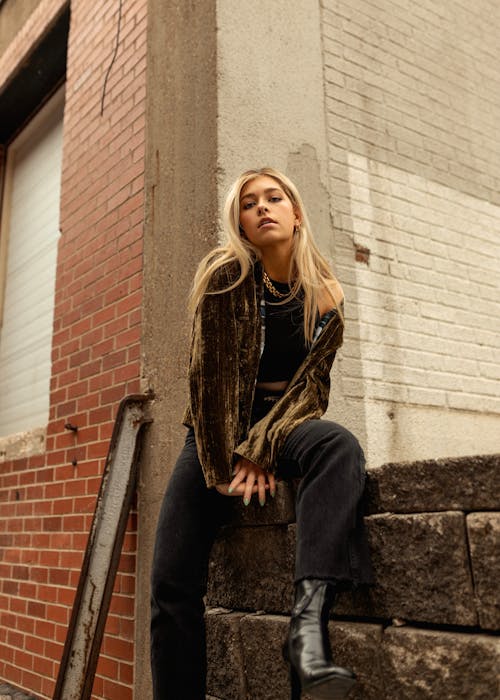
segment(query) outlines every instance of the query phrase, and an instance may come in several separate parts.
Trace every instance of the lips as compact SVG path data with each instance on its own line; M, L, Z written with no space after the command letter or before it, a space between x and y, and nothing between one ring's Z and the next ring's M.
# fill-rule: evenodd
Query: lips
M259 222L258 228L261 228L263 225L271 223L277 223L276 221L270 218L266 217Z

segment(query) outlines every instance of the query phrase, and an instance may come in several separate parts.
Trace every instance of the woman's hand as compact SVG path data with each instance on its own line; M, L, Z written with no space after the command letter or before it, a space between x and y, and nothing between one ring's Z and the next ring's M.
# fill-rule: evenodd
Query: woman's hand
M265 471L259 466L244 458L240 458L236 463L233 473L236 474L230 483L218 484L216 488L218 492L224 495L239 496L243 496L244 505L249 505L252 494L258 493L259 501L261 506L265 505L267 489L273 498L276 491L276 483L274 475Z

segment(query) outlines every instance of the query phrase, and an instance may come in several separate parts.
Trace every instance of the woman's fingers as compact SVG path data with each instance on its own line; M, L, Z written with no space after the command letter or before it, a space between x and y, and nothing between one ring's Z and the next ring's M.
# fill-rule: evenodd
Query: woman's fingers
M236 464L233 471L235 475L229 486L229 491L230 495L233 491L235 491L239 484L246 480L247 471L245 467L241 463L240 459Z
M265 505L266 493L267 489L274 498L276 490L276 483L274 475L265 472L262 468L241 457L236 463L233 471L234 477L228 485L224 484L225 488L224 491L225 495L243 496L244 505L249 505L252 495L258 492L259 504Z
M255 473L251 468L247 475L245 485L244 496L243 500L245 505L249 505L253 490L256 485L255 482Z
M216 490L221 494L225 496L239 497L244 495L246 486L246 482L243 482L234 488L230 490L230 484L229 482L222 484L215 485ZM252 494L257 493L258 488L256 484L255 484L252 490Z
M259 502L261 506L265 506L266 496L266 477L265 473L259 474L257 479L258 485L258 490Z
M274 474L270 473L268 473L267 477L268 479L269 489L271 497L275 498L276 492L276 480Z

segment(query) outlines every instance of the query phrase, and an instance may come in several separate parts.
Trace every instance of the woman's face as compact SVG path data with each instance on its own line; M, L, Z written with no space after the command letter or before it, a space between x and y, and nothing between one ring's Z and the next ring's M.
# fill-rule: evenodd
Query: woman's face
M271 247L287 247L291 249L295 225L300 224L300 219L291 202L278 181L267 175L260 175L245 184L240 193L240 227L247 238L251 243L260 249L265 249Z

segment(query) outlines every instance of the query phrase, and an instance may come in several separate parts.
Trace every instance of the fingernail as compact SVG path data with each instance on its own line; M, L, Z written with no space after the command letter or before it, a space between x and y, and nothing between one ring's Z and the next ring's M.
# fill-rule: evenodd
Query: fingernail
M228 492L229 494L233 492L234 488L230 486L228 489Z
M244 498L244 502L243 500L245 506L248 506L250 502L250 499L246 498Z
M264 506L265 504L265 499L259 499L260 506Z
M275 498L276 494L276 491L274 490L270 492L271 497L274 498Z

